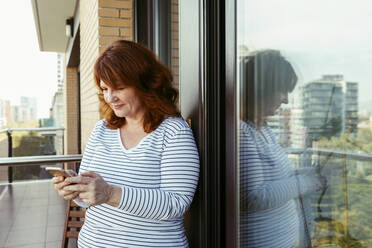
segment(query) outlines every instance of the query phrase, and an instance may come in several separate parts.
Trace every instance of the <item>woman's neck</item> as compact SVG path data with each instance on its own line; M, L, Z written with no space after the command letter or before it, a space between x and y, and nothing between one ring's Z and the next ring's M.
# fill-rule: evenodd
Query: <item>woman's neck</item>
M144 130L143 125L143 120L139 119L136 119L126 118L126 122L125 123L121 128L121 129L126 130L138 131L142 131Z
M136 115L130 116L125 117L126 122L125 126L127 126L131 128L142 127L143 127L144 116L144 112L142 111L140 111L135 114Z

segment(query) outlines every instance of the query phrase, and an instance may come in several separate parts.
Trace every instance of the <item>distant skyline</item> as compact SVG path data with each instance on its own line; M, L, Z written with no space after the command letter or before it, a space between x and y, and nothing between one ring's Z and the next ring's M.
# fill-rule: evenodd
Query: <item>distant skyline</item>
M48 52L40 52L38 42L31 4L31 1L6 1L2 2L2 13L0 16L0 26L3 34L5 34L0 41L1 62L0 71L1 76L0 85L0 98L4 100L10 100L13 105L18 105L21 96L32 97L37 98L37 104L38 110L37 114L38 118L45 118L49 117L49 112L54 94L57 89L57 54ZM17 18L14 18L14 10L17 10Z

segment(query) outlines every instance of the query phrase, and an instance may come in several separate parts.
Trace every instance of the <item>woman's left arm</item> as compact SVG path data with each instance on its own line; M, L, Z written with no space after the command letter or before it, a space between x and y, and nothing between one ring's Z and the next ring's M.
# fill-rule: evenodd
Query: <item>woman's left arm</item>
M151 219L156 219L160 220L178 218L182 217L190 205L192 201L197 185L199 174L199 157L191 129L185 128L178 131L173 135L167 139L162 155L160 167L161 181L159 189L148 189L124 186L121 187L109 185L97 174L92 172L82 173L83 177L69 178L68 181L79 183L78 185L66 186L82 192L79 197L85 202L94 205L105 203L112 205L131 214Z

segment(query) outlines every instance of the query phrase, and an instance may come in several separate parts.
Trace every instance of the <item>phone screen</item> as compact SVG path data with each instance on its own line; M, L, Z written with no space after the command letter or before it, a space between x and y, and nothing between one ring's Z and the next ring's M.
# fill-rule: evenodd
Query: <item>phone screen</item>
M71 176L64 170L59 168L46 168L47 171L52 175L56 177L61 176L66 178Z

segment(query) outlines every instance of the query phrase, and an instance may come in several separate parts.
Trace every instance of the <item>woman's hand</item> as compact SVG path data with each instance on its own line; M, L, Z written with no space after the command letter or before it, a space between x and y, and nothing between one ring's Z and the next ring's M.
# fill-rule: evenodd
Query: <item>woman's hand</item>
M113 187L106 183L102 177L98 174L93 172L86 172L77 177L70 177L65 179L65 183L70 185L66 186L62 189L68 192L77 192L75 197L79 196L80 200L89 205L98 205L103 203L107 203L110 199L113 193ZM72 183L77 183L72 186Z
M54 185L55 183L55 188L60 196L62 197L66 200L70 200L76 198L79 193L80 192L69 191L65 189L65 186L69 185L71 183L66 182L65 178L61 176L57 177L53 177L52 182Z

